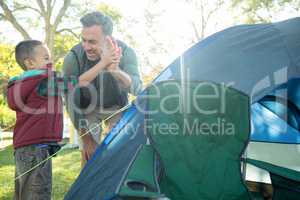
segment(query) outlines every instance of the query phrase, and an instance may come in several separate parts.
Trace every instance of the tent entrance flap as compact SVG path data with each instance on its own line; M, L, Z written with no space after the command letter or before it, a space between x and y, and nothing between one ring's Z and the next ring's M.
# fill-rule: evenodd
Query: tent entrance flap
M216 83L195 81L194 82L166 81L155 84L146 91L152 97L159 94L159 98L153 98L147 102L148 113L145 117L146 134L150 138L151 144L158 153L164 168L165 172L161 179L160 184L161 190L168 198L176 200L202 200L225 199L229 200L251 199L241 175L241 156L249 140L250 131L249 100L248 96L234 89ZM185 98L185 107L189 109L182 112L182 101L180 99L182 92L182 88L190 89L189 96Z
M135 155L132 160L131 164L127 170L125 174L124 178L121 182L121 184L116 193L121 197L133 198L137 199L138 198L158 198L164 196L160 193L160 189L158 183L158 179L161 172L161 168L160 167L158 158L153 149L150 145L141 145L137 150Z

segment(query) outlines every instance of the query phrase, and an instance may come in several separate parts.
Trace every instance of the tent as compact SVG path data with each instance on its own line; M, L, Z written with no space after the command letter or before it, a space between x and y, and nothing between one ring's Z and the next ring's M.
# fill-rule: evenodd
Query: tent
M278 148L281 155L290 150L293 157L285 166L295 170L299 170L300 163L298 147L300 143L300 119L299 115L300 103L300 78L300 18L294 18L285 21L274 23L236 26L224 30L209 37L190 48L163 70L159 76L153 80L153 84L140 93L137 98L123 114L120 120L97 149L92 158L86 165L66 195L65 200L104 199L126 199L125 197L121 198L120 194L128 192L130 188L139 188L145 192L150 192L148 197L157 198L165 191L172 196L171 188L160 191L161 184L158 179L149 177L159 177L163 170L162 163L155 157L169 158L159 154L159 140L152 134L150 138L145 132L145 120L149 119L149 115L145 114L154 103L159 104L157 100L149 95L157 85L162 94L164 90L163 86L165 82L179 81L182 86L180 93L182 98L180 101L173 100L174 105L185 105L186 97L190 97L189 90L195 91L195 84L207 83L212 84L217 88L226 88L232 92L232 96L224 96L225 100L235 97L236 110L243 110L239 123L237 116L231 116L231 112L227 112L222 119L235 119L234 123L242 133L239 137L240 143L233 142L231 146L247 145L250 137L250 142L245 154L242 146L236 150L235 155L244 153L247 158L258 158L276 164L279 159L279 164L283 165L284 157L277 158ZM148 191L146 186L136 184L124 186L125 177L130 177L137 174L141 175L153 187ZM172 117L176 120L177 114L172 113L171 115L155 115L150 119L165 121ZM221 196L211 196L201 190L196 199L220 199ZM244 191L243 195L230 198L225 198L226 194L221 199L246 199L247 193L241 188L239 192ZM256 177L251 175L252 171L247 166L246 177L258 181ZM202 164L202 159L194 156L189 160L195 165L194 160ZM215 118L211 117L207 119L203 116L201 119L211 123ZM183 184L189 180L188 179L174 180ZM149 159L139 160L140 153ZM170 87L170 95L176 95L172 91L177 89ZM185 157L190 157L190 151L186 151ZM206 158L205 162L212 164L210 159ZM154 150L148 147L155 143ZM194 187L190 182L186 188ZM204 95L201 91L197 91L199 96ZM191 199L186 196L177 199ZM211 101L205 101L209 107ZM238 185L229 185L238 189ZM183 113L182 117L190 118ZM174 171L173 175L182 172ZM209 194L218 192L211 190ZM227 161L232 157L228 154ZM189 86L184 86L188 83L193 83ZM180 185L175 192L179 192ZM210 185L204 183L203 187ZM176 145L171 147L176 150ZM222 190L231 191L228 188ZM145 168L143 172L138 171ZM204 87L203 92L208 88ZM245 104L249 110L245 109ZM248 112L250 116L247 120ZM163 136L159 137L163 141ZM200 154L202 149L198 149ZM272 150L277 150L276 154ZM191 171L194 166L190 166Z

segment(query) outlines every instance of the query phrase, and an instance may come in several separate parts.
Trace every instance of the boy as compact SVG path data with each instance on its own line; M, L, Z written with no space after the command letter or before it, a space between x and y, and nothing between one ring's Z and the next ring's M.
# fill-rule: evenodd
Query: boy
M78 86L86 86L95 78L100 71L105 71L107 66L114 64L119 62L120 56L116 48L111 45L110 38L106 38L106 48L99 48L98 51L104 57L95 66L84 73L76 80L69 77L57 78L56 73L51 70L51 61L48 48L42 42L35 40L26 40L19 43L15 49L15 57L17 62L25 72L17 77L11 78L8 85L7 98L9 107L16 112L16 122L13 135L13 142L16 168L15 173L15 200L30 200L34 199L46 200L51 199L52 181L52 172L51 159L46 159L55 153L59 148L58 142L62 139L63 124L61 90L68 91L69 88L64 87L70 85L74 86L78 82ZM61 87L61 83L66 84Z

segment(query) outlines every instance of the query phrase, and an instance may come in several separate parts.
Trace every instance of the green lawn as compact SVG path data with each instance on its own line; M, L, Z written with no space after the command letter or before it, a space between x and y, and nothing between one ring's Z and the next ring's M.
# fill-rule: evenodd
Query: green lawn
M64 195L67 191L78 175L80 171L80 152L76 149L67 149L69 150L64 150L58 153L58 154L53 160L53 181L52 200L59 200L63 199ZM4 148L6 149L0 152L0 200L11 200L13 195L14 187L14 168L13 151L12 146Z

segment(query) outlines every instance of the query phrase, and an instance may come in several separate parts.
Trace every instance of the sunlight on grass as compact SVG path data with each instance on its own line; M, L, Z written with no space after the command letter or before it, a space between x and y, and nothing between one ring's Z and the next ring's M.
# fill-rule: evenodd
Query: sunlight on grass
M79 174L80 170L80 152L76 149L67 149L69 150L64 150L59 153L52 161L53 171L53 185L52 200L62 200L64 196L69 189L71 185ZM0 152L0 200L11 200L13 196L14 188L14 174L15 166L14 168L13 150L11 146L10 146L1 151Z
M13 182L14 174L14 169L15 171L13 156L13 151L12 146L8 146L10 147L6 147L4 150L0 151L0 199L3 200L11 200L12 198L13 193L14 189L14 180Z
M0 163L0 199L3 200L11 200L14 190L14 184L13 180L14 176L14 169L15 169L13 165L3 166L2 167L2 163ZM1 153L0 153L1 155L3 154Z
M77 150L65 150L60 153L54 158L53 159L53 186L52 199L55 200L61 200L69 189L71 185L79 174L80 170L80 152Z

